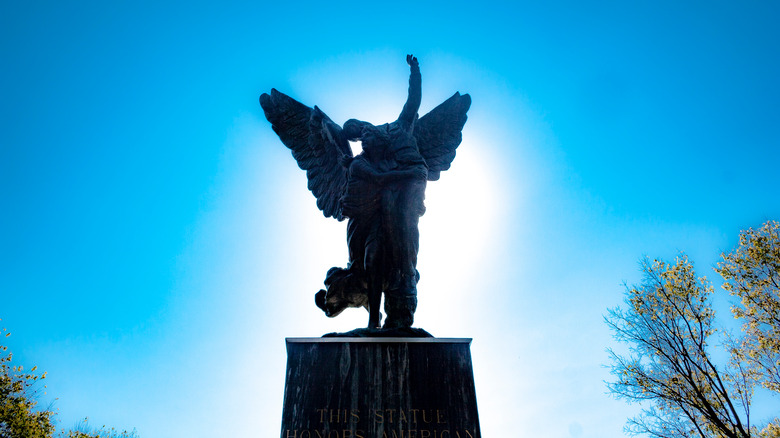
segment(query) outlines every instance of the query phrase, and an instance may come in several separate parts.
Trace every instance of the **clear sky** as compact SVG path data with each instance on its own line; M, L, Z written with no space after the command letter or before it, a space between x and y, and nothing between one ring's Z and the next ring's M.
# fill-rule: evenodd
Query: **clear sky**
M33 1L0 4L0 323L14 334L7 340L19 363L48 371L45 407L51 401L64 428L87 416L92 424L137 429L143 438L276 436L280 428L285 360L284 337L315 336L365 325L368 313L356 308L330 320L313 303L328 268L346 264L345 224L322 217L306 187L306 179L263 117L257 96L274 87L309 105L317 105L339 124L353 117L378 123L395 120L406 97L406 53L418 55L423 76L423 114L457 91L472 94L473 103L454 165L427 189L427 213L421 220L419 304L416 324L441 337L471 337L482 433L486 436L619 438L626 418L637 410L607 396L603 380L609 379L605 349L613 344L602 315L623 300L623 282L637 283L640 256L671 258L686 250L701 274L711 277L720 253L735 247L739 231L779 217L780 13L776 2L537 2L297 2ZM718 297L719 317L728 321L727 297Z

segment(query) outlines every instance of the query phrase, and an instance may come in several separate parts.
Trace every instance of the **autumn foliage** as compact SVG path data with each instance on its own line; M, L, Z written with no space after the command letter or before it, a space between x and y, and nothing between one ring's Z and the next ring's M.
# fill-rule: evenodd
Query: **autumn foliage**
M616 397L643 404L644 410L640 416L629 420L626 430L633 434L647 434L658 437L780 437L780 422L776 419L759 426L751 424L750 407L755 385L780 393L780 268L780 224L770 221L757 230L750 229L741 234L739 248L724 257L716 270L724 279L724 288L740 300L732 311L743 323L742 334L734 337L716 327L711 299L715 291L706 278L696 276L692 265L684 255L671 262L643 260L644 281L640 285L627 288L626 307L611 309L605 319L616 339L628 347L628 354L619 354L610 349L612 373L617 379L607 385ZM714 339L723 339L731 354L731 361L719 365L712 357Z
M86 419L74 429L57 431L53 421L55 414L51 409L39 409L37 405L38 392L43 388L42 382L46 377L46 373L36 373L37 367L32 367L29 371L25 371L23 365L12 365L13 357L7 346L0 345L0 438L137 438L135 431L127 432L104 427L94 430L88 426ZM0 332L3 340L10 335L4 327Z

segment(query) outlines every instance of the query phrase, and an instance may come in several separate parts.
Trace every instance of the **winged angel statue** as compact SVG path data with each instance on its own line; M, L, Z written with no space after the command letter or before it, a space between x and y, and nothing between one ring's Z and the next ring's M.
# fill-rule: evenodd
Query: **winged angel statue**
M424 212L424 193L427 181L439 180L440 172L449 169L462 138L461 133L471 101L470 95L457 93L419 119L417 114L421 101L421 77L418 60L413 55L407 55L410 72L408 98L397 121L377 126L354 119L345 122L343 128L336 124L316 106L311 108L274 89L259 98L266 117L281 140L291 151L300 168L306 171L309 188L317 199L317 205L325 216L341 220L348 218L347 235L349 262L346 268L331 267L324 281L326 288L315 294L316 305L333 318L348 307L366 307L369 312L368 329L378 329L381 323L380 302L384 292L386 318L382 329L411 328L417 303L416 290L419 274L416 268L419 243L418 221ZM361 141L363 151L354 158L348 141Z

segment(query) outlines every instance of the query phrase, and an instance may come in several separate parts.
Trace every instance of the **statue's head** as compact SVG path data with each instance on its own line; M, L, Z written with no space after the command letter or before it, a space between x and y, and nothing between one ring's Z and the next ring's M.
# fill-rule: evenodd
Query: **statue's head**
M362 134L364 126L368 125L373 126L369 123L355 119L351 119L344 123L343 132L349 141L357 141L361 139Z
M350 119L343 125L343 133L349 141L361 141L363 152L371 161L380 160L390 141L390 138L387 132L386 125L382 125L378 127L370 123L354 119Z

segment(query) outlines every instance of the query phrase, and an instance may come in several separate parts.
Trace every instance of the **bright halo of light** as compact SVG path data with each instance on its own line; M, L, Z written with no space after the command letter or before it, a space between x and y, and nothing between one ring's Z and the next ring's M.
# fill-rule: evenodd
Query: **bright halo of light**
M418 285L419 296L424 297L425 305L417 307L416 322L419 326L439 327L448 330L454 328L452 315L467 312L462 305L478 280L478 275L489 270L495 247L500 214L498 184L490 165L488 157L479 153L482 148L475 144L469 144L469 148L459 151L451 169L442 173L440 181L429 182L426 192L426 213L420 220L420 251L418 259L418 269L421 273L421 279Z

